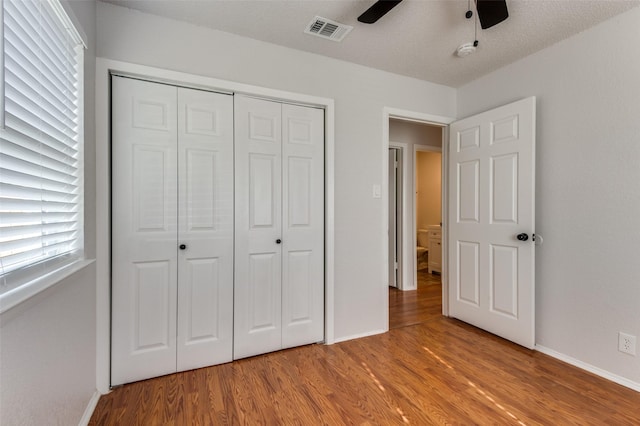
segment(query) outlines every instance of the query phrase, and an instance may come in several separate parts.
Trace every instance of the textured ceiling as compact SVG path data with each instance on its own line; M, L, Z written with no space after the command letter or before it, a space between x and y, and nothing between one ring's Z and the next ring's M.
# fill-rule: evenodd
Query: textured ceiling
M459 44L474 41L474 22L464 18L469 0L405 0L375 24L361 24L356 20L375 0L157 0L102 0L118 5L300 50L310 52L436 83L457 87L516 60L577 33L640 4L640 1L606 0L507 0L510 17L505 21L487 30L478 29L479 46L476 53L461 59L454 55ZM340 43L311 36L303 33L306 26L316 15L353 26L353 31Z

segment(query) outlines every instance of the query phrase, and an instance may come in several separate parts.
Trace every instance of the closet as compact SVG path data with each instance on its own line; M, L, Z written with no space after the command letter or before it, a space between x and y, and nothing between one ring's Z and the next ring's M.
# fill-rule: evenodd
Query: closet
M324 120L322 109L284 104L242 96L235 96L235 179L236 185L235 252L234 359L276 350L321 341L324 333Z
M236 96L234 121L234 96L117 76L112 77L112 290L111 385L116 385L225 362L252 355L323 340L324 332L324 171L324 133L323 110Z
M112 78L112 385L124 383L232 360L233 238L233 100L232 96L119 77Z

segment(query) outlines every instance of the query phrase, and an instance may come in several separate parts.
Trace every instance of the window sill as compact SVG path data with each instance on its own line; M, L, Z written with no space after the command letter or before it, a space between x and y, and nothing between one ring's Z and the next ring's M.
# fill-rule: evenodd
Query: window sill
M0 295L0 315L51 287L59 283L73 274L83 269L96 261L93 259L75 259L69 263L18 287Z

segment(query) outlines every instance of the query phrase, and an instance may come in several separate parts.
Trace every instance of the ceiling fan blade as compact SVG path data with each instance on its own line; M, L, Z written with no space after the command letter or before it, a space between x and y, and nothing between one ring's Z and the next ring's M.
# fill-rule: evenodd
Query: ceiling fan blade
M403 0L379 0L370 7L370 8L357 18L359 22L370 24L374 23L387 13L398 4Z
M506 0L476 0L476 5L478 16L482 29L487 29L507 19L509 15L507 9Z

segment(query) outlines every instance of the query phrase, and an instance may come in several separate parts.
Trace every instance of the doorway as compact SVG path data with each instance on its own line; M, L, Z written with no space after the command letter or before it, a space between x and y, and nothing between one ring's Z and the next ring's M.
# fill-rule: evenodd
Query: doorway
M446 217L444 213L445 179L445 166L443 162L443 147L446 143L446 120L436 122L431 120L397 116L390 114L387 118L389 143L387 149L401 144L406 146L405 159L406 166L402 172L406 185L407 198L399 219L405 224L405 239L401 242L400 258L396 260L404 273L403 285L397 288L389 287L389 328L395 328L419 323L446 313L446 298L444 298L446 283L446 276L444 268L445 253L443 243L446 226L442 218ZM438 174L437 178L430 182L430 188L437 187L436 197L438 201L428 203L431 210L436 212L425 219L418 219L416 211L423 188L419 188L418 180L420 173L416 165L421 165L418 156L424 154L432 154L431 163L437 160L439 167L429 171L431 175ZM434 247L430 247L430 242L421 239L425 246L418 245L418 229L430 230L436 238L432 239ZM395 195L392 174L394 170L386 164L390 180L388 190L389 202ZM394 253L390 243L389 260L390 274ZM389 210L389 220L394 212ZM393 232L389 226L389 236ZM431 260L432 268L428 267ZM437 265L432 263L437 260Z
M416 286L414 290L401 292L390 288L389 297L389 325L390 329L423 323L438 318L442 315L442 284L441 280L442 264L442 156L440 147L423 145L413 145L414 170L413 189L414 199L413 210L406 216L410 216L416 238L414 270L412 272L416 280Z
M383 114L383 148L388 149L392 118L435 125L442 128L442 163L443 221L441 229L442 315L449 315L529 348L535 346L535 287L534 274L535 264L533 241L523 244L535 228L535 134L536 98L530 97L453 122L436 116L434 122L427 116L400 110L384 109ZM448 281L449 271L453 287ZM453 245L447 250L448 240Z
M442 273L442 180L442 160L441 147L429 145L414 145L414 189L414 221L416 237L416 273L419 279L420 272L425 272L438 275Z

